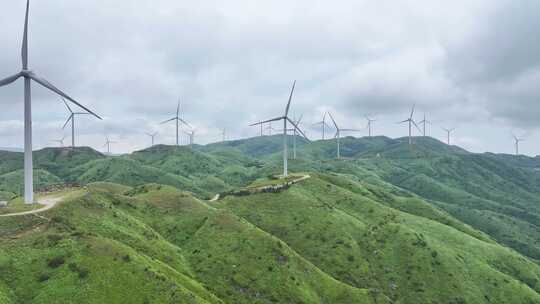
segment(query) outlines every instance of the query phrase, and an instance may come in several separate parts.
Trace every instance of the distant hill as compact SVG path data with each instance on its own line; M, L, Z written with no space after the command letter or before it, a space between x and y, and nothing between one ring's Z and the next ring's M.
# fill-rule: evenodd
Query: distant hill
M0 147L0 151L13 152L22 152L25 150L21 148L16 148L4 147Z

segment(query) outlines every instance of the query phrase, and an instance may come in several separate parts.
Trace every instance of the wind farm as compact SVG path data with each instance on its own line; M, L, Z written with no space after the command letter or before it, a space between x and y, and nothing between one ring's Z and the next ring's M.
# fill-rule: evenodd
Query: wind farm
M4 2L0 14L0 70L18 72L0 82L0 304L37 303L250 304L256 303L363 304L525 304L540 303L540 151L538 74L540 59L534 38L539 6L532 2L487 1L446 3L422 2L325 3L272 1L267 3L152 1L121 1L108 5L85 1L23 1Z

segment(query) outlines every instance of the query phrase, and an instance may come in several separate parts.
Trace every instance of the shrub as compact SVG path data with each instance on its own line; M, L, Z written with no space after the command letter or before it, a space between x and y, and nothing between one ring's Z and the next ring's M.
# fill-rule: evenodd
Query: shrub
M49 275L44 273L45 274L40 274L37 279L38 282L43 282L47 281L50 277Z
M58 256L53 258L48 261L48 266L51 268L57 268L64 264L65 262L65 260L63 256Z

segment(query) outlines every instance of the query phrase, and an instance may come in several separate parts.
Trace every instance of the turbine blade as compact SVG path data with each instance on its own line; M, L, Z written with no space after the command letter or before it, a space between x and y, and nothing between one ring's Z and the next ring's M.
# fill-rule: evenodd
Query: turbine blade
M26 9L25 20L23 38L21 53L23 70L27 70L28 66L28 30L29 4L29 0L27 0Z
M176 118L172 118L168 120L162 122L159 124L164 124L168 122L176 120L178 118L174 117Z
M329 111L328 113L337 131L338 129L339 131L339 128L336 123L331 113Z
M73 114L73 111L72 110L66 101L65 98L62 97L62 99L65 105L69 111Z
M17 80L17 79L21 77L21 73L17 73L17 74L8 77L4 79L0 80L0 87L10 84Z
M279 117L271 119L264 121L263 121L249 125L252 126L258 125L274 121L278 121L283 119L286 117Z
M291 102L295 87L296 81L296 79L293 83L293 84L290 95L286 109L284 117L287 117L288 115L289 110Z
M361 132L361 130L355 129L340 129L340 131L344 131L355 132Z
M64 125L63 125L62 129L66 129L65 128L69 122L73 117L73 114L71 114L68 118Z
M50 90L67 99L78 106L83 109L97 118L101 120L102 118L98 115L81 104L79 103L69 96L44 79L39 77L33 73L29 73L29 77L41 85Z
M413 119L412 118L414 114L415 108L415 104L413 104L413 105L409 119Z
M179 118L180 106L180 97L179 99L176 113L176 117Z
M419 126L417 124L414 120L411 120L414 125L420 133L423 133Z
M295 129L302 134L302 135L306 140L310 141L305 134L300 128L298 128L297 124L294 123L290 118L286 117L286 119L294 126L294 130Z
M178 119L184 124L191 128L193 127L188 123L182 119L180 118Z
M303 118L303 113L296 122L297 125L301 125L300 124Z

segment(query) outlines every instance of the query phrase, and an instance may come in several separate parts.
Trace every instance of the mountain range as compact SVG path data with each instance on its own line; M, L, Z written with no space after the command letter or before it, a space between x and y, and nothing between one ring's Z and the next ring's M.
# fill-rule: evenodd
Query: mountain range
M85 187L72 193L58 206L38 217L33 216L0 218L0 265L0 303L92 303L483 303L540 303L540 203L540 158L483 153L475 154L428 137L417 137L410 146L407 138L370 137L341 139L341 159L337 160L335 140L308 141L296 137L298 158L289 161L291 171L310 178L273 192L248 192L255 186L275 183L275 175L281 172L282 136L264 136L212 144L176 147L160 145L122 156L107 156L88 148L48 148L34 152L37 188L68 182L78 182ZM22 153L0 151L0 196L17 197L22 179ZM209 200L219 194L219 200Z

